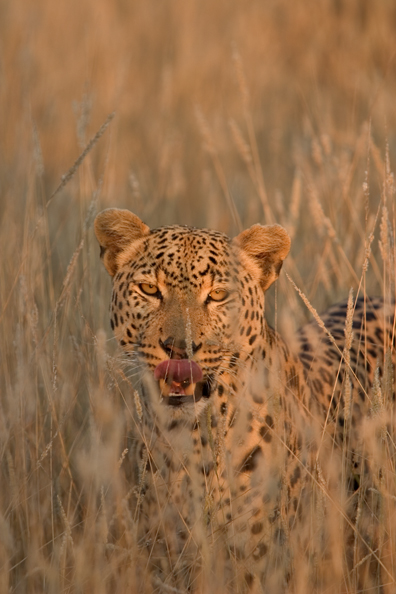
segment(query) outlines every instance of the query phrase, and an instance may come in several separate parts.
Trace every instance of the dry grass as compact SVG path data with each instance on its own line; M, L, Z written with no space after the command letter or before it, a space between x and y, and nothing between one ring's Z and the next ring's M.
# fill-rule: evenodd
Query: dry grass
M0 591L13 593L132 592L136 589L135 489L128 480L138 402L123 375L108 324L109 281L101 266L91 224L98 207L127 206L152 226L173 222L218 228L231 234L256 222L278 222L288 229L294 242L285 269L318 311L353 292L395 295L395 193L393 172L396 139L395 8L393 1L343 0L241 2L199 0L65 2L5 0L0 7L0 254L0 366ZM389 584L382 591L395 591L394 462L388 451L373 439L372 463L381 470L381 483L371 488L381 517L379 541L386 553ZM283 274L276 288L277 327L287 332L310 317L306 308ZM318 559L318 575L334 572L337 592L356 592L358 567L346 577L336 532L330 533L327 560ZM373 417L380 427L385 414L391 415L390 380L374 389ZM318 489L315 522L331 507L326 526L339 520L345 502L329 503L324 487ZM117 115L74 171L69 169L112 112ZM292 592L310 591L302 563ZM275 291L268 299L274 312ZM176 591L159 585L157 592Z

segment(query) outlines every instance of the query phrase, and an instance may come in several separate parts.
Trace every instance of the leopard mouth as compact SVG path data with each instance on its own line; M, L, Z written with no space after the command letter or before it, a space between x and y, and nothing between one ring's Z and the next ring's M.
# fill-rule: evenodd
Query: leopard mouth
M166 397L161 387L161 382L160 384L161 394L163 398L163 402L167 405L171 406L176 407L180 406L184 404L195 404L203 398L208 399L211 394L210 379L205 377L202 381L195 384L190 384L188 388L193 393L189 394L179 394L169 393Z
M154 371L154 377L158 382L161 396L164 403L173 407L178 407L187 404L195 404L203 398L209 398L210 394L210 378L204 378L202 370L196 362L185 359L171 359L158 364Z

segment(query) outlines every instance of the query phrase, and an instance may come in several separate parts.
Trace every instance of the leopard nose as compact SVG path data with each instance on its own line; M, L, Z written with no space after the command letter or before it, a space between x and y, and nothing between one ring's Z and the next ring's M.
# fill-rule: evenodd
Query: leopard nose
M190 355L186 339L177 339L173 337L168 337L165 341L159 340L159 343L161 347L171 359L188 359ZM193 340L191 344L192 356L196 353L202 345L202 343L196 344Z

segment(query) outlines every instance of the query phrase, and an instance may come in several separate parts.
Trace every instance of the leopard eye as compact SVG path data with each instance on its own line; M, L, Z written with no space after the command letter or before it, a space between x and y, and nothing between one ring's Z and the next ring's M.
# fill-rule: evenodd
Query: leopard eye
M225 289L217 289L210 292L208 298L211 300L218 302L224 301L227 298L229 294Z
M149 283L142 283L138 285L140 286L139 287L142 292L147 295L158 296L160 295L160 293L157 286L153 284Z

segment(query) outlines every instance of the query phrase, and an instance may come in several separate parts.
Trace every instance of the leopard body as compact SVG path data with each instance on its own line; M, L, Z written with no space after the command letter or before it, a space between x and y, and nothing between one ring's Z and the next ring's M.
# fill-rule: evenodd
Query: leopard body
M135 370L138 408L136 447L136 510L139 545L147 554L156 576L179 588L194 590L205 560L212 551L231 591L263 584L275 591L284 591L295 568L297 548L306 548L300 529L310 502L321 489L321 462L336 445L341 452L347 423L352 427L350 440L351 490L358 471L360 438L356 423L370 408L370 391L376 368L381 370L387 350L394 357L394 307L379 300L357 300L352 324L356 338L345 357L345 334L346 302L332 308L323 318L331 336L312 322L297 333L293 350L265 321L265 291L276 280L290 247L289 237L282 227L255 225L232 240L220 232L173 225L151 230L131 212L110 209L97 216L95 227L105 265L113 280L111 328ZM160 374L165 360L173 370L176 361L190 361L203 375L186 388ZM351 384L351 400L345 403L345 381Z

